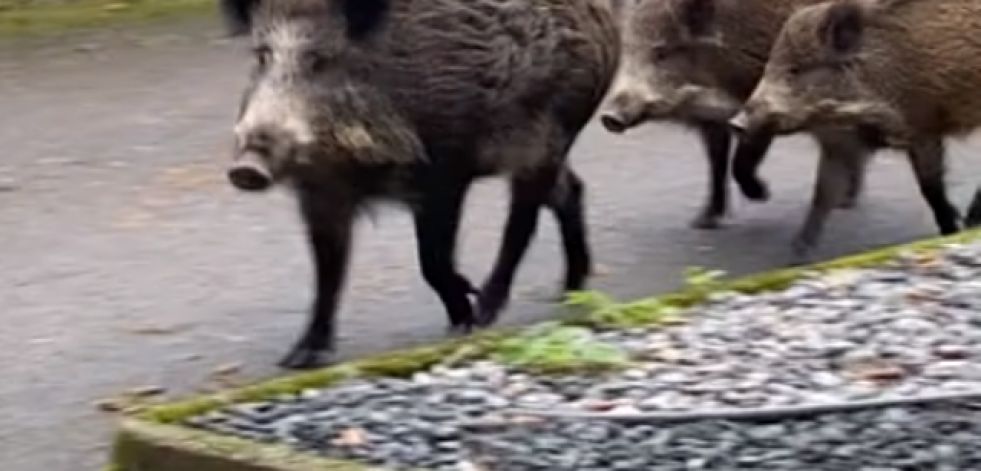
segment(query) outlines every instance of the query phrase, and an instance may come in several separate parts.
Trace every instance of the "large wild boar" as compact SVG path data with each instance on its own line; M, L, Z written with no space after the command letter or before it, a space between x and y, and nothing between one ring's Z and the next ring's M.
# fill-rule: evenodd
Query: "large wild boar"
M692 224L696 228L715 228L728 211L728 176L733 137L727 123L750 94L763 72L769 51L785 19L796 9L823 0L638 0L625 18L622 66L599 120L609 132L620 133L646 122L672 122L694 128L701 137L709 161L710 175L707 199ZM766 133L741 136L732 159L732 173L743 194L751 200L764 201L770 196L766 184L757 177L756 171L772 143L773 136ZM860 193L865 166L856 168L850 175L851 189L843 205L850 205ZM845 147L837 143L838 152ZM865 163L856 157L855 162Z
M591 268L584 213L584 183L567 164L567 153L600 104L613 79L619 59L620 38L610 2L600 0L222 0L231 32L251 32L254 60L251 81L243 95L236 125L234 158L227 175L234 187L254 193L281 184L295 192L312 250L316 276L316 294L308 327L281 364L287 367L310 367L328 362L334 342L335 315L347 269L353 221L361 210L383 201L404 203L413 213L422 275L443 303L454 332L492 324L509 299L513 278L536 230L540 209L547 206L559 221L566 259L565 290L583 289ZM476 178L506 176L511 183L511 203L501 246L489 277L478 291L455 267L455 241L465 195Z
M970 0L840 0L804 8L789 17L772 51L765 73L742 112L731 120L733 125L752 133L761 130L784 134L841 126L857 128L867 141L885 147L906 151L922 194L931 209L941 234L958 232L960 216L946 193L944 138L966 134L981 126L981 41L981 2Z

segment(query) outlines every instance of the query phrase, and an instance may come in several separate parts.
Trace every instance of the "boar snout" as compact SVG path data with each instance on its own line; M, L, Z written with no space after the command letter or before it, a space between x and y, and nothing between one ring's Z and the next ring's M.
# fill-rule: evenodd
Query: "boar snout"
M771 133L776 131L777 124L782 114L769 103L765 101L752 98L751 97L727 123L730 129L739 136L754 135L760 133Z
M643 119L647 100L633 94L621 93L614 96L609 106L600 114L600 122L605 129L611 133L620 134L638 125Z
M235 160L227 171L227 175L230 182L234 187L240 190L250 192L259 192L269 189L273 184L274 180L272 172L269 167L261 157L256 153L252 151L247 151Z
M611 105L600 114L600 122L607 131L618 134L637 126L651 117L653 111L664 106L663 101L653 97L647 97L619 95L614 98Z
M741 110L727 122L731 131L738 136L743 137L748 134L749 120L747 114L742 110Z
M742 137L756 132L760 129L764 127L765 113L761 106L757 102L751 101L745 104L732 118L728 120L728 125L731 131Z

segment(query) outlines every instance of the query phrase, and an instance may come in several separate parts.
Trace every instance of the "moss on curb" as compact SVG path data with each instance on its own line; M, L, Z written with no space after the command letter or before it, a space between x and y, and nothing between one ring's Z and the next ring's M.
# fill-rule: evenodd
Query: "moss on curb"
M6 38L45 35L122 24L192 16L216 11L216 0L71 0L73 1L32 3L13 6L0 2L0 38Z
M296 374L245 388L148 409L122 421L114 452L115 466L105 471L180 471L196 469L214 471L361 471L380 470L363 465L316 458L283 448L181 427L176 424L187 418L234 403L255 401L314 387L324 387L347 378L375 376L405 376L448 359L462 360L485 355L510 331L499 330L481 333L466 339L459 339L405 351L388 353L312 372ZM809 266L778 270L720 283L711 289L691 289L656 297L661 305L684 308L703 302L710 293L725 291L752 293L782 289L805 275L833 270L869 267L886 264L900 254L929 252L950 245L981 239L981 230L972 230L953 235L894 246ZM579 325L597 325L588 314L567 319L562 322Z

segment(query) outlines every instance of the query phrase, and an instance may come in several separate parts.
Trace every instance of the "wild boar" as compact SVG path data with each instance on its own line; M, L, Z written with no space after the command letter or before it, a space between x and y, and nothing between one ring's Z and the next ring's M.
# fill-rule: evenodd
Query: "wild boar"
M250 31L254 61L250 83L244 91L235 129L234 157L227 176L240 191L259 192L281 184L296 194L312 253L316 276L316 292L309 324L281 365L297 369L328 363L334 346L335 316L348 266L352 224L361 211L382 202L402 203L413 213L421 274L441 300L453 332L492 325L509 299L513 278L536 230L540 209L547 206L558 220L567 262L563 290L582 290L592 269L584 210L584 182L566 162L569 149L598 108L615 75L621 50L617 24L609 0L222 0L231 33ZM495 175L510 179L510 206L502 242L491 274L477 291L455 266L455 241L465 195L474 180Z
M773 132L781 135L838 127L857 128L867 141L881 147L906 151L921 192L932 211L940 233L949 234L959 231L960 215L948 198L945 182L945 138L965 135L981 125L981 44L976 40L981 31L981 2L966 0L842 0L803 8L789 17L774 45L765 73L741 112L731 120L734 127L751 132Z
M762 75L769 51L785 19L794 9L823 0L638 0L626 16L621 67L600 118L601 123L609 132L620 133L649 121L678 123L696 130L701 137L709 162L710 172L708 197L692 223L696 228L717 228L728 210L728 178L732 137L726 121L736 113ZM740 137L732 160L732 173L743 194L751 200L764 201L770 197L767 185L757 177L757 170L772 143L773 135L758 133ZM854 184L844 205L850 204L860 192L864 167L850 179Z

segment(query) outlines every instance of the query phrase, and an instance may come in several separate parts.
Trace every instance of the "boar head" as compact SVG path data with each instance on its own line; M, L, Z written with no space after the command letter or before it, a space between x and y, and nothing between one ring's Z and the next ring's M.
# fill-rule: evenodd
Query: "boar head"
M638 0L626 14L623 27L624 45L620 68L600 121L607 130L619 133L647 121L664 120L726 120L736 112L741 102L730 95L723 83L725 79L720 60L725 54L725 47L718 33L716 0Z
M263 191L280 182L322 178L322 173L339 173L346 167L418 157L421 147L380 87L372 79L373 63L365 52L367 43L383 33L391 16L389 0L226 0L223 9L232 34L250 33L253 61L250 81L243 94L234 130L235 140L233 162L227 173L232 185L243 191Z
M876 77L869 60L875 49L864 44L868 27L877 10L888 4L872 0L847 0L819 4L800 9L788 18L772 50L762 78L740 112L729 121L736 132L752 133L762 131L783 135L826 128L856 128L863 132L876 134L885 141L895 143L902 139L902 118L889 99L880 92L875 80L890 80L890 77Z

